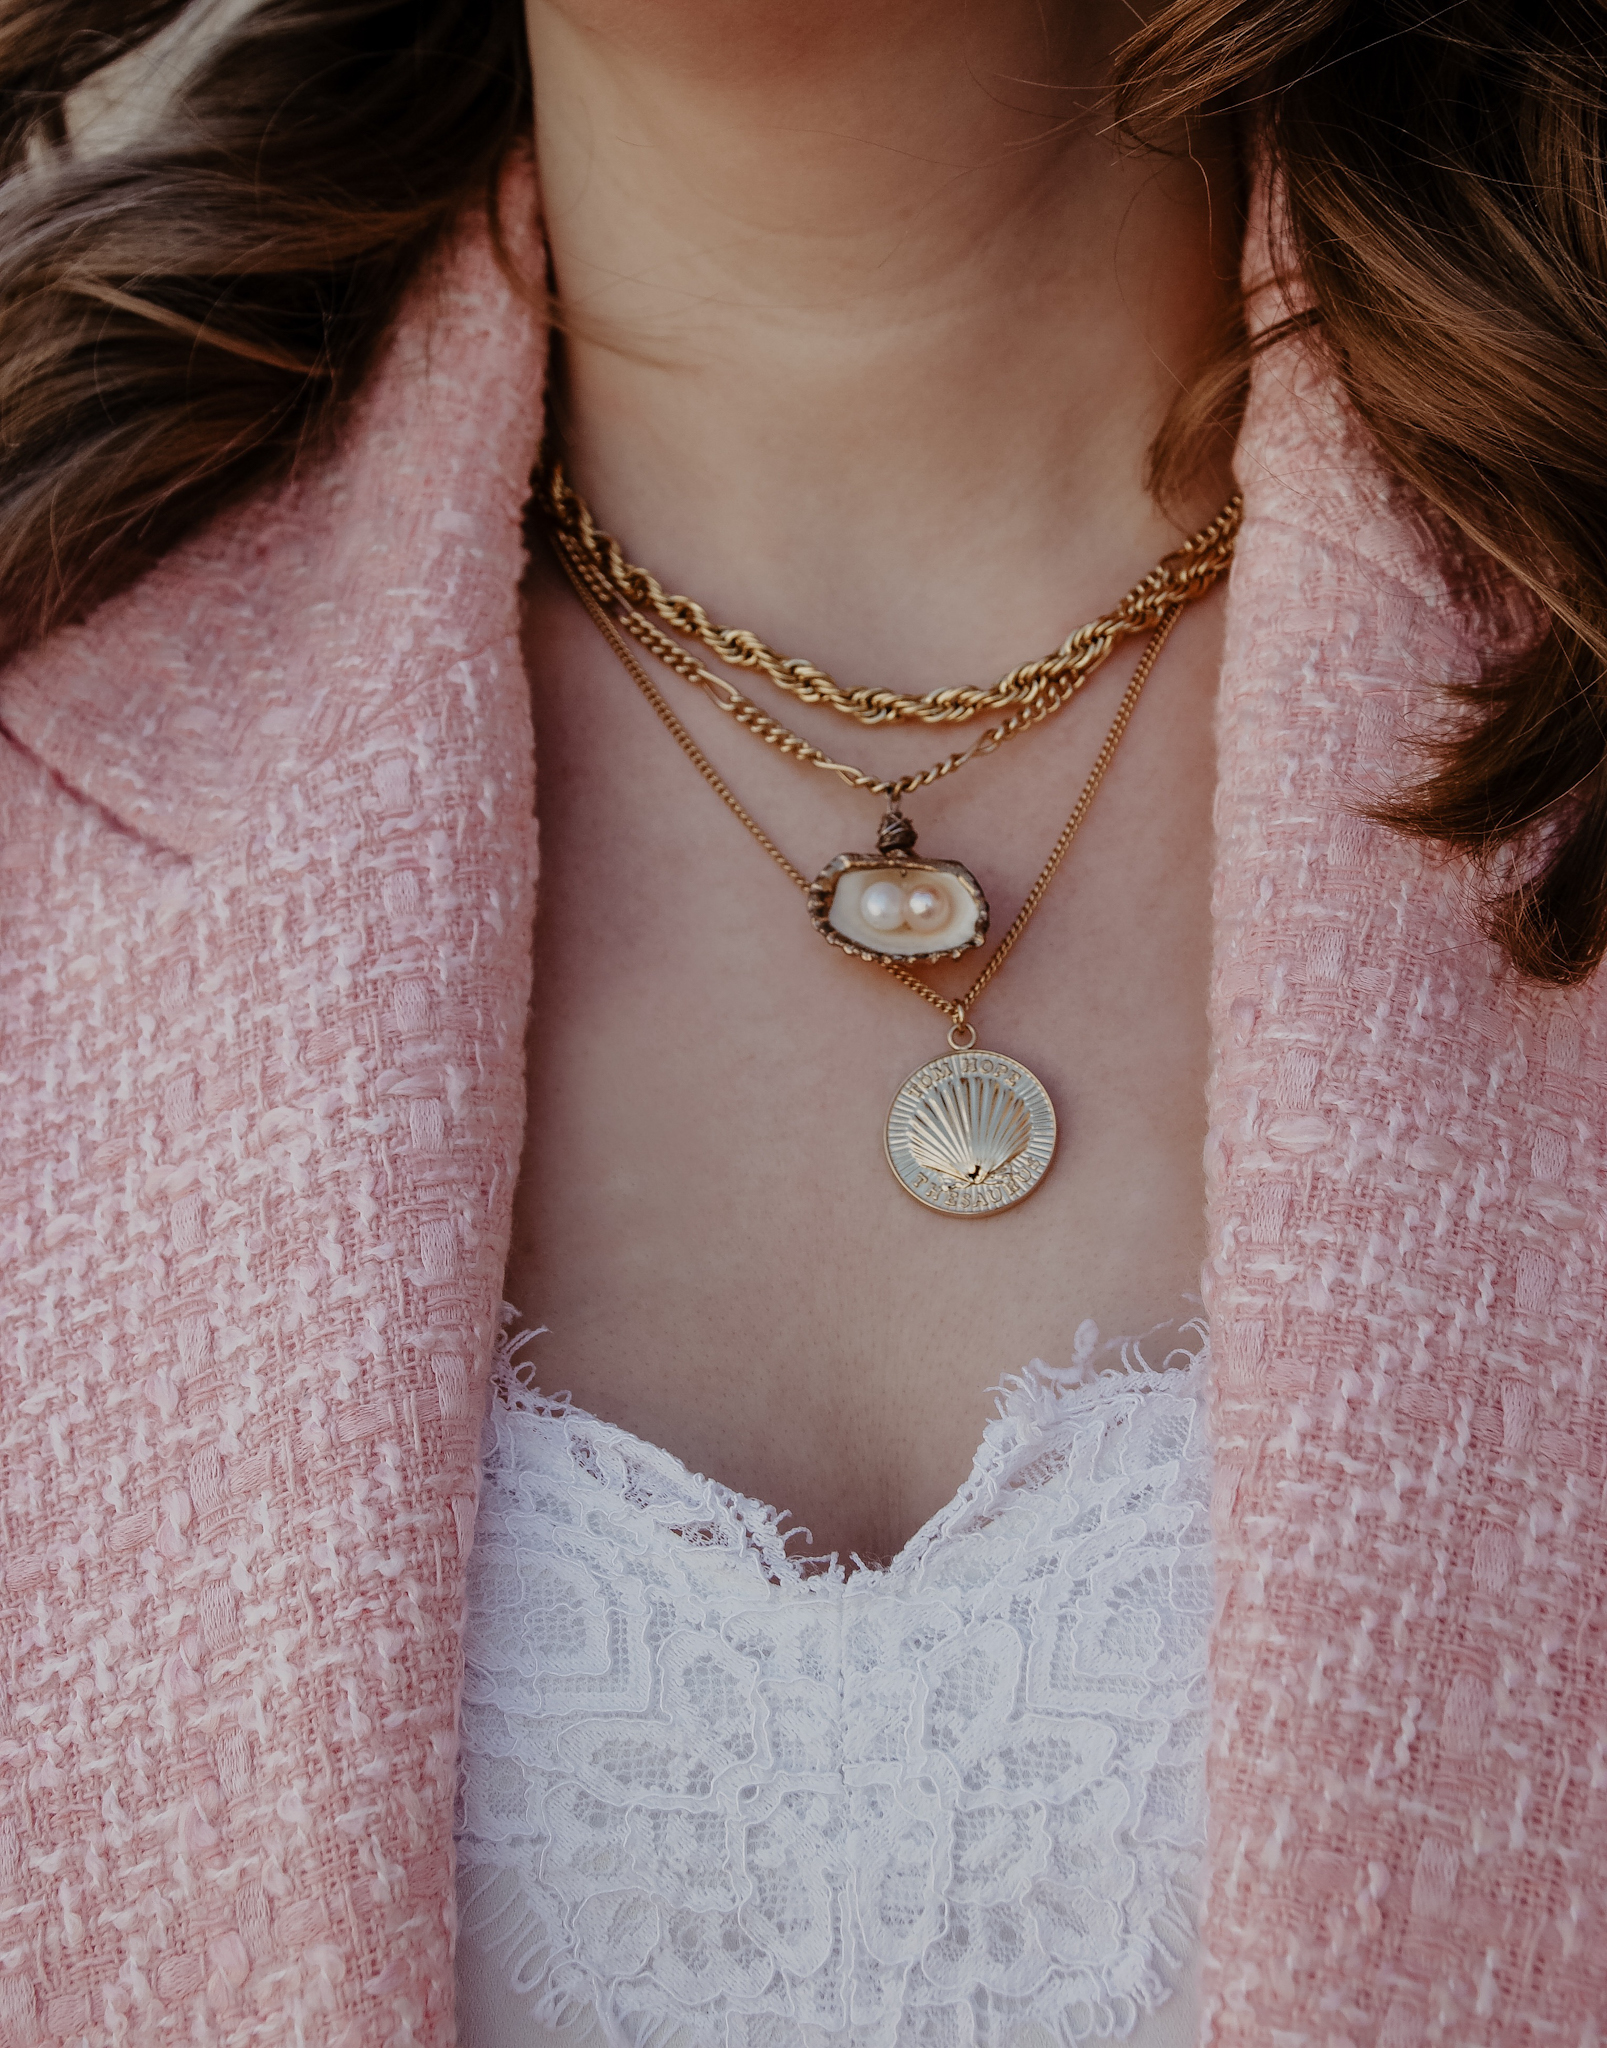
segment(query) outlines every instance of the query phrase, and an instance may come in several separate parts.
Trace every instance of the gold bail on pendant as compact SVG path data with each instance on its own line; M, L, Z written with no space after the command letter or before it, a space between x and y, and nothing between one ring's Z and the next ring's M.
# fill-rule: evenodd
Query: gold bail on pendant
M948 1035L948 1043L951 1051L960 1052L971 1050L978 1043L975 1027L966 1020L962 1011L951 1026Z
M917 830L899 807L899 799L895 796L879 825L876 844L879 854L894 856L913 852L917 841Z

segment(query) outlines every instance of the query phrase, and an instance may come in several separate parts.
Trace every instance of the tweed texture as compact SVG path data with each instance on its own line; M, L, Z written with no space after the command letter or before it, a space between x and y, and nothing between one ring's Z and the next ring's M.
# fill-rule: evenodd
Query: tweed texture
M0 1735L0 2042L442 2043L450 2038L450 1852L463 1569L472 1529L482 1376L493 1346L520 1129L534 858L532 743L517 635L518 517L534 452L541 360L537 326L474 233L425 280L338 459L206 531L128 593L11 670L0 689L0 906L4 953L0 1488L5 1676Z
M1607 1587L1604 1182L1607 1178L1607 991L1524 985L1473 928L1467 879L1457 866L1355 816L1356 802L1411 769L1401 741L1442 718L1429 679L1474 676L1480 637L1517 629L1495 592L1448 585L1420 510L1381 474L1331 387L1293 344L1262 359L1238 458L1247 504L1222 683L1209 1180L1219 1614L1213 1655L1217 1737L1207 1770L1213 1841L1208 1923L1209 2040L1269 2048L1587 2048L1607 2032Z
M451 1787L474 1450L517 1169L534 866L531 737L516 638L519 507L535 443L541 336L475 230L425 279L361 415L329 464L216 524L127 594L0 677L0 1233L0 1545L0 2042L450 2044ZM1262 358L1241 456L1247 503L1223 675L1210 1182L1220 1562L1208 2037L1223 2048L1584 2048L1607 2005L1607 1717L1598 1696L1607 1436L1600 1383L1607 1046L1600 993L1526 990L1475 935L1457 870L1358 821L1352 806L1490 623L1444 582L1419 513L1379 475L1323 381L1289 348Z

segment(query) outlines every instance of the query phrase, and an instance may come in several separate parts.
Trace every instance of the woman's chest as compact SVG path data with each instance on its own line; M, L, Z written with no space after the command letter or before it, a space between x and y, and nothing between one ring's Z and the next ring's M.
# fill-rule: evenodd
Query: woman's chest
M980 1044L1019 1058L1045 1083L1058 1113L1057 1155L1043 1183L1022 1206L987 1218L939 1216L910 1199L890 1173L883 1142L890 1101L910 1072L945 1050L946 1018L879 970L823 944L798 892L700 778L584 617L537 591L531 621L542 824L542 878L529 1058L529 1116L507 1292L549 1331L536 1351L540 1379L717 1478L794 1511L822 1548L885 1558L953 1492L979 1437L992 1385L1035 1355L1063 1362L1085 1316L1112 1330L1149 1328L1192 1286L1202 1249L1201 1183L1215 622L1208 613L1184 622L1062 870L975 1015ZM1065 821L1113 712L1129 662L1112 668L1062 719L909 802L924 855L962 859L984 882L1003 932ZM672 677L676 706L737 794L803 872L873 840L880 805L751 742ZM822 735L881 774L946 750L945 735L839 728ZM945 994L963 993L990 952L930 973Z

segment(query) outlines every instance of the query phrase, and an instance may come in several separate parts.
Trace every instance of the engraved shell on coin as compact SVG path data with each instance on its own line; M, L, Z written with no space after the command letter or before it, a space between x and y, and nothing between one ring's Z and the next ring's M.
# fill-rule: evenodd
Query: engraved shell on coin
M886 1151L892 1170L908 1192L929 1208L953 1215L987 1215L1016 1205L1039 1185L1052 1159L1057 1135L1055 1112L1046 1091L1030 1070L1008 1056L977 1048L939 1058L911 1075L895 1097L887 1122Z
M1030 1116L1017 1094L993 1077L956 1075L927 1092L911 1119L907 1142L917 1163L954 1181L977 1184L1017 1157L1025 1148L1031 1136Z
M973 875L960 863L900 855L847 853L835 857L809 887L808 904L811 920L829 942L858 957L926 961L956 958L984 942L989 922L988 904Z

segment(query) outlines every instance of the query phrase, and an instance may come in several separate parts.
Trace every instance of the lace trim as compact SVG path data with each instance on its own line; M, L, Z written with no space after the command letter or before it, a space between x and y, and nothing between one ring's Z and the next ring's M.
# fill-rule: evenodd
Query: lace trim
M1149 1387L1195 1390L1208 1363L1208 1326L1202 1317L1163 1323L1139 1339L1102 1340L1096 1324L1087 1319L1076 1329L1071 1366L1053 1369L1035 1358L1021 1374L1007 1376L996 1389L996 1417L986 1425L969 1475L958 1491L887 1563L867 1563L854 1552L845 1566L836 1554L794 1554L787 1546L813 1540L788 1510L772 1507L693 1471L678 1458L577 1406L568 1392L545 1393L518 1354L548 1330L545 1326L515 1330L519 1311L504 1302L492 1376L492 1416L499 1410L565 1425L567 1447L577 1470L690 1545L748 1556L773 1586L823 1578L838 1585L854 1574L894 1575L914 1568L926 1547L987 1513L986 1502L1002 1487L1033 1486L1030 1470L1004 1479L1000 1469L1035 1432L1064 1421L1078 1393ZM1153 1366L1144 1351L1162 1331L1177 1337Z
M1004 1385L966 1485L883 1571L790 1555L782 1517L512 1375L518 1336L505 1349L487 1434L480 1532L471 1566L459 1846L464 1927L549 2027L593 2018L609 2041L635 2048L774 2048L820 2037L862 2048L992 2048L1033 2023L1064 2044L1125 2033L1165 2001L1193 1944L1204 1841L1205 1640L1211 1606L1201 1385L1207 1350L1200 1329L1186 1366L1099 1373L1091 1337L1066 1375L1035 1367Z

